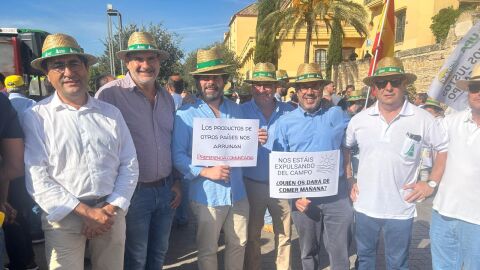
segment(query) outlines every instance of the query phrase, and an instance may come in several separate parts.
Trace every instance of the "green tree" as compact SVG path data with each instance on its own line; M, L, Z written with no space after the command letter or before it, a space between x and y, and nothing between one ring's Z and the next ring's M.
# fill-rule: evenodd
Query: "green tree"
M319 28L324 25L328 31L332 29L332 21L336 19L341 22L351 25L361 36L366 35L367 31L366 27L367 13L362 5L348 0L292 0L292 5L285 6L283 0L273 0L281 3L276 5L277 9L269 14L262 22L262 27L263 31L268 32L272 31L279 34L280 39L285 39L290 32L293 36L293 40L296 40L301 29L306 29L306 34L304 58L304 62L308 63L310 59L310 48L313 32L318 36Z
M432 17L432 23L430 26L430 28L435 37L437 43L443 43L447 37L450 28L455 22L463 10L458 9L454 9L451 5L450 7L442 9L437 14Z
M264 62L268 62L273 63L276 67L278 64L278 42L276 38L276 33L269 31L263 31L262 25L262 21L271 13L278 9L278 5L281 4L281 1L263 0L259 0L257 4L258 10L257 22L256 29L256 43L254 57L254 63Z
M138 26L135 24L130 24L124 27L122 34L122 48L127 49L128 39L133 32L140 31L150 32L156 41L158 48L167 51L170 55L168 59L161 63L159 78L162 81L166 81L172 72L180 72L181 68L180 59L184 58L184 54L180 47L180 42L181 40L178 34L170 32L164 28L160 22L159 24L150 24L147 26ZM98 66L94 72L99 74L110 73L110 66L108 48L108 38L102 41L105 47L104 53L99 57ZM119 52L119 38L118 33L113 36L113 47L115 52ZM120 60L115 57L115 66L116 74L121 74ZM91 76L91 80L96 79Z
M229 75L231 80L234 79L238 81L240 77L238 70L241 65L240 61L233 51L229 50L224 44L217 42L200 49L210 49L215 46L220 52L223 57L224 63L231 66L225 69ZM196 70L197 58L197 50L196 50L189 53L186 58L182 66L181 71L182 76L189 87L189 90L196 91L195 81L193 77L190 73Z
M331 81L332 75L332 67L337 66L342 62L342 50L343 40L344 34L341 26L341 22L337 19L333 19L332 25L332 29L330 37L328 49L327 53L326 74L326 78Z

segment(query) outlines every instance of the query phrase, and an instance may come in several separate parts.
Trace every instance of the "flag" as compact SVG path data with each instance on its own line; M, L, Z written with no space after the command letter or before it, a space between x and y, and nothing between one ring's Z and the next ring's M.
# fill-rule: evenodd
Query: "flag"
M456 81L460 80L469 79L474 65L480 62L480 22L477 22L459 42L452 53L445 62L432 82L429 88L428 95L438 101L446 104L456 110L462 110L467 108L467 92L456 87Z
M394 55L395 31L395 23L394 4L394 0L386 0L383 9L382 14L373 45L372 52L373 56L371 60L369 69L368 76L372 75L378 62L384 57L388 56L393 57Z

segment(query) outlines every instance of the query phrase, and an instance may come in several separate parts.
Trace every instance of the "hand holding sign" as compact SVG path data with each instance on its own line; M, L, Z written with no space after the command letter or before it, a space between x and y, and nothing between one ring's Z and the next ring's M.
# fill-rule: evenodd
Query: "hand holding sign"
M228 182L230 177L230 167L227 165L218 165L216 166L203 168L201 172L200 171L200 176L213 180L222 180L226 182Z
M268 133L266 129L262 128L260 130L259 128L258 135L258 140L261 145L262 143L262 145L266 143L268 139Z

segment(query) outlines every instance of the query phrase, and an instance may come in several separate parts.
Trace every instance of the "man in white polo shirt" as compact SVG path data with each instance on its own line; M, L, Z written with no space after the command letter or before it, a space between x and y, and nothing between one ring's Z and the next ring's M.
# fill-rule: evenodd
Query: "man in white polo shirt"
M433 269L463 269L476 269L480 269L480 213L479 209L480 201L480 167L479 162L480 156L480 64L474 67L470 80L457 81L457 87L468 92L469 109L446 116L443 122L449 138L449 144L448 149L449 155L439 189L434 201L430 233Z
M359 269L375 269L377 243L380 231L383 230L387 269L408 269L408 250L411 238L413 219L416 215L415 202L431 195L443 172L443 168L446 158L447 136L436 120L427 112L408 102L406 98L407 86L416 80L416 75L405 72L401 60L391 57L386 57L379 62L373 76L367 77L363 81L377 92L377 104L355 115L348 125L345 144L348 148L358 145L360 152L359 157L358 182L353 179L351 169L346 167L346 175L352 183L351 199L354 203L355 212L357 253L359 262ZM432 147L438 154L428 182L416 182L421 157L420 152L422 145ZM345 158L350 158L349 152Z

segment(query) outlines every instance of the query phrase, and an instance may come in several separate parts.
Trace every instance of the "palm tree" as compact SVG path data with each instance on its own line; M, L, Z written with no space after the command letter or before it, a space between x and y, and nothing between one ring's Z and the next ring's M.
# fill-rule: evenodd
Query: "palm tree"
M300 30L306 28L306 40L304 58L304 62L308 63L310 58L309 55L312 36L314 31L318 37L319 27L323 25L318 21L323 21L328 32L332 29L332 21L337 20L349 24L362 36L367 34L366 21L367 23L367 13L362 5L348 0L272 0L278 8L263 19L261 28L267 35L273 31L275 34L279 34L279 39L284 39L288 33L292 32L294 42Z

